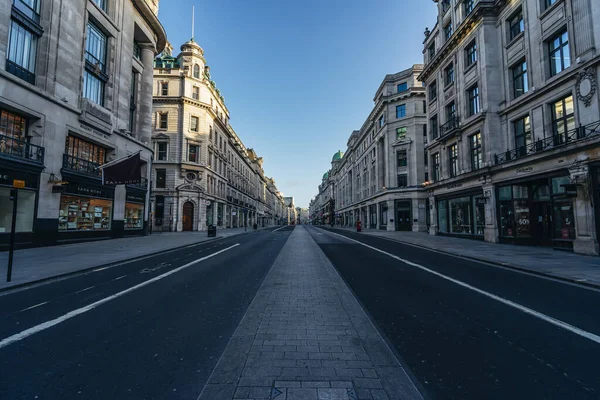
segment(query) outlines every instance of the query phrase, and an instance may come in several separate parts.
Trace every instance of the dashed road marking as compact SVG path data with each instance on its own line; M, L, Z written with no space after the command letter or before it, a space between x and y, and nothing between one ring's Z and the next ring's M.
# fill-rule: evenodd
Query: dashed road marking
M124 278L128 275L123 275L121 276L113 279L110 281L116 281Z
M92 286L78 291L76 292L74 293L76 294L87 291L95 287L96 286Z
M19 311L20 312L21 312L33 309L39 307L48 303L50 301L46 301L26 308Z

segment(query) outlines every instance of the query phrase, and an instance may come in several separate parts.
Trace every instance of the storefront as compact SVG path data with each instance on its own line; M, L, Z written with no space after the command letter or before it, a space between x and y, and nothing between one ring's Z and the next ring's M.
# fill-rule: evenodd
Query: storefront
M39 174L25 172L10 169L0 165L0 248L8 247L12 225L13 203L10 195L13 188L13 180L25 181L25 187L19 190L18 197L16 223L15 227L17 235L16 239L17 243L28 242L33 241L34 224L36 216L38 194Z
M369 210L370 218L369 217L370 226L368 226L372 229L376 229L377 227L377 205L375 204L369 206Z
M124 227L127 235L135 235L142 234L144 229L145 201L146 193L142 191L139 191L128 188L127 187L125 208Z
M438 226L439 234L444 235L454 235L463 237L483 240L484 236L485 218L485 208L486 200L480 190L476 192L456 194L452 197L442 198L437 200L437 208Z
M508 243L545 246L563 249L572 249L576 237L573 201L568 195L565 189L571 183L569 176L565 174L561 176L547 177L510 184L499 184L497 190L499 234L500 242Z
M217 225L218 227L222 227L223 225L224 205L223 203L222 203L218 203L217 210Z
M412 231L412 202L409 200L396 200L395 203L395 215L396 213L395 224L396 222L395 229L397 231Z
M71 183L60 187L61 193L58 220L58 230L61 240L92 238L107 237L111 236L114 192L114 187L96 185L88 183Z
M384 201L379 203L380 210L379 221L379 228L385 230L387 229L388 217L388 206L387 202Z

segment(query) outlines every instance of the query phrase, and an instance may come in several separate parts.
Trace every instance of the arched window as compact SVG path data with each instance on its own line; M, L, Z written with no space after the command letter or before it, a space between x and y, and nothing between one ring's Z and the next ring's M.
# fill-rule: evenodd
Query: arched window
M200 77L200 69L198 64L195 64L193 70L193 77L199 79Z

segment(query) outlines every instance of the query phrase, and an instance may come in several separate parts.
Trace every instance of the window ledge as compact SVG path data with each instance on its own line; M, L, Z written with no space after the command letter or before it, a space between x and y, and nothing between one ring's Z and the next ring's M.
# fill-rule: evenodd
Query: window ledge
M445 92L449 90L453 85L454 87L455 82L453 81L445 85L444 90L443 88L444 92Z
M463 75L467 73L477 65L477 61L476 61L470 65L466 67L463 73Z
M505 47L505 49L509 49L511 47L517 42L524 37L524 31L522 31L516 36L508 42L508 43Z
M548 7L543 11L540 13L539 18L541 20L542 20L549 14L558 7L563 4L563 0L557 0L554 4Z
M437 100L437 96L429 100L429 104L430 104Z

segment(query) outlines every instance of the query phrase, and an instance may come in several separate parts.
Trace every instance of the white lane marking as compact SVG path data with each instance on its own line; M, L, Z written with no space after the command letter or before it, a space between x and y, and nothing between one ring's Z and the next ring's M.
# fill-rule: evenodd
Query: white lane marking
M89 290L95 287L96 286L92 286L78 291L76 292L74 293L76 294Z
M18 312L21 312L33 309L41 306L48 303L48 301L44 302L43 302L29 307L21 310Z
M120 292L100 300L81 308L72 311L59 317L35 326L6 338L0 341L0 349L13 343L24 339L36 333L40 332L93 309L103 304L157 281L163 279L184 269L218 255L239 246L239 243L196 260L136 285Z
M99 268L98 269L94 269L93 272L97 272L108 269L109 268L111 267L109 266L105 267Z
M118 277L111 280L112 281L116 281L124 278L128 275L124 275L119 277Z
M563 329L600 344L600 336L586 331L562 321L554 318L512 301L480 289L463 282L440 273L423 266L401 258L385 251L337 233L326 231L327 233L342 237L346 239L388 256L411 266L415 267L449 281L509 306Z
M276 229L271 232L272 233L276 232L287 227L288 226L283 226L283 227Z

